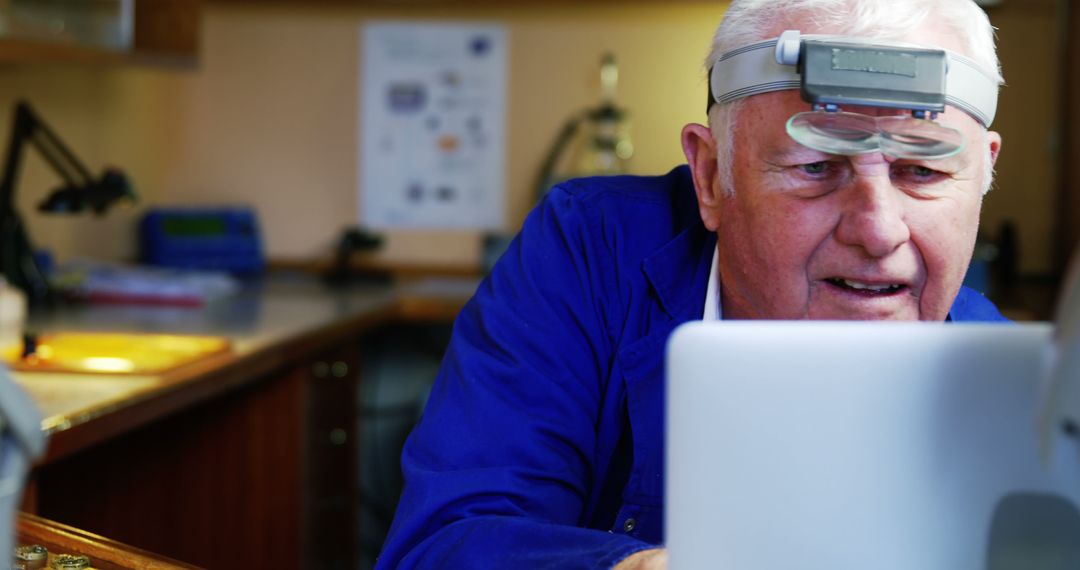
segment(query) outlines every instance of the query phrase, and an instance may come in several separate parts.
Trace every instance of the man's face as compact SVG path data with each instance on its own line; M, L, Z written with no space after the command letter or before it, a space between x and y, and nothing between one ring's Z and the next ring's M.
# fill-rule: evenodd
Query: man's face
M995 157L1000 140L995 133L986 133L971 117L952 107L940 115L937 122L962 131L969 142L963 152L951 158L929 161L896 159L875 153L853 156L828 155L802 146L786 135L785 122L792 114L809 109L794 90L748 97L738 115L733 158L733 195L720 193L716 174L701 176L695 166L701 214L706 226L717 233L724 318L944 320L961 284L973 250L980 214L984 166L988 147ZM703 199L700 185L711 182L718 191L709 199ZM867 114L896 114L871 108L844 109Z

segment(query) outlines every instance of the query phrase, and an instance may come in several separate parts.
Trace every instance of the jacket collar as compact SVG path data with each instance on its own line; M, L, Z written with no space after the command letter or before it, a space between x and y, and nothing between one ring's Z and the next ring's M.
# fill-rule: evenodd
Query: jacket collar
M667 176L670 186L672 227L678 232L673 239L644 259L642 266L644 274L657 296L658 301L663 311L677 323L702 317L712 255L716 245L716 235L705 228L700 219L692 175L688 165L682 165L672 170Z
M665 312L677 321L698 319L702 316L713 251L716 246L716 236L698 222L680 233L675 238L647 257L643 263L643 271L657 295L657 299Z

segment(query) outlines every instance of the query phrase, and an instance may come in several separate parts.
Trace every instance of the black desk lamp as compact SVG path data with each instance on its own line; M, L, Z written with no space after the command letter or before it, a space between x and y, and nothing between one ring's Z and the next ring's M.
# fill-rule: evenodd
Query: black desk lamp
M64 184L38 205L39 211L54 213L77 213L89 208L97 215L101 215L113 204L121 200L133 201L135 196L124 174L114 169L106 169L99 179L94 179L88 170L41 119L26 102L20 101L15 108L11 138L0 184L0 271L11 284L23 290L32 304L41 304L52 300L51 288L35 258L24 225L14 205L15 188L25 143L30 142L62 178Z

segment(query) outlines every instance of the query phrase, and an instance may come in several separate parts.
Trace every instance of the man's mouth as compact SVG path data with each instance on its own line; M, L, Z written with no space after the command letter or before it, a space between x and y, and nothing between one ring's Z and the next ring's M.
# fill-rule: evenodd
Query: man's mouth
M836 287L858 294L869 296L880 296L896 294L906 289L907 285L900 283L869 283L836 277L824 280L828 283Z

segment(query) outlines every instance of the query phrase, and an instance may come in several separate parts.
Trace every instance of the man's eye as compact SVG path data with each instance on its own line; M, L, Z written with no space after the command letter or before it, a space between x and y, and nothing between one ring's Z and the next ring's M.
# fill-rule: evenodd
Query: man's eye
M827 171L829 164L824 161L817 162L799 165L799 167L804 172L808 174L821 174Z
M901 173L915 178L930 179L942 174L941 172L922 165L910 164L908 165L903 165L900 170Z

